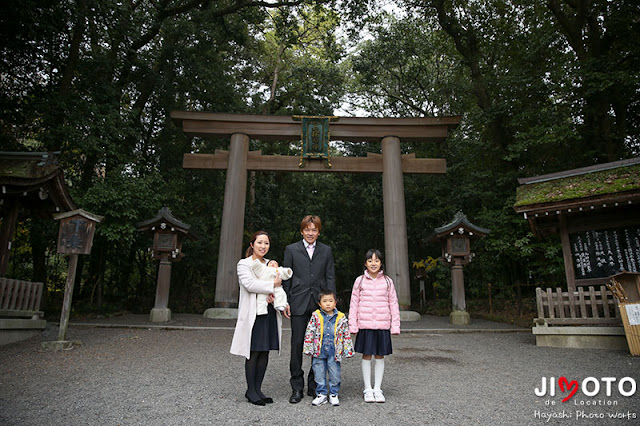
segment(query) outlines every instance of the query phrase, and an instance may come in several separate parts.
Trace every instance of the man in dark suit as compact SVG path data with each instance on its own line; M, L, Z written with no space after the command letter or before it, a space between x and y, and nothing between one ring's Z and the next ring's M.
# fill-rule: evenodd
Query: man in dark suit
M293 268L293 278L283 282L282 286L287 294L291 318L291 350L290 367L292 392L289 403L299 403L303 399L304 373L302 369L304 336L307 324L311 315L318 307L318 297L321 290L330 290L336 293L334 261L331 248L324 244L317 241L321 228L321 221L318 216L308 215L303 218L300 228L303 240L289 245L285 248L283 266ZM315 390L316 386L312 368L308 376L308 396L315 396Z

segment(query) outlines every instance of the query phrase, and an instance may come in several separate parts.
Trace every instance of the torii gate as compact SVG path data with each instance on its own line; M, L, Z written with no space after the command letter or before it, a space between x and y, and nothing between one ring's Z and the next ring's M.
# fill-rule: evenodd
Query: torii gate
M244 214L246 201L247 171L383 173L383 191L386 273L395 281L401 311L409 311L411 303L403 173L442 174L446 172L446 161L442 159L417 159L414 154L401 155L400 140L409 141L431 142L444 140L450 131L459 125L461 117L457 116L418 118L378 118L340 117L338 121L331 123L330 138L334 140L357 142L368 141L381 141L382 155L369 153L367 157L332 157L329 169L322 161L308 161L305 167L300 167L300 157L264 155L259 151L249 152L249 139L301 140L301 123L290 116L254 115L173 111L170 117L183 126L183 131L190 136L230 137L230 151L216 150L216 154L184 154L183 167L191 169L227 169L221 228L214 308L206 311L204 316L221 317L228 308L237 308L239 291L236 266L243 249Z

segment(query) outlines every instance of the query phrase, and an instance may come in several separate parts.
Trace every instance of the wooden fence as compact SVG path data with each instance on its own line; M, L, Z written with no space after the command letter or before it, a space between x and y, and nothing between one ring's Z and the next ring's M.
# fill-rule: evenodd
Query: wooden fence
M548 287L545 291L541 288L536 288L536 296L538 315L534 322L540 325L621 325L622 323L617 301L603 284L597 291L592 285L586 290L581 287L576 291L562 291L561 287L554 290Z
M42 282L33 282L9 279L5 278L0 278L0 316L7 317L33 317L34 319L42 317L43 313L40 309L41 299L44 286Z

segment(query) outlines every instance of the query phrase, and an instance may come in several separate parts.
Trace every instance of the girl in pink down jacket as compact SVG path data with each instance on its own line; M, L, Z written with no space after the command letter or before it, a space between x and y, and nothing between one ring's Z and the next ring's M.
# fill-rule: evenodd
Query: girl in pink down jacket
M364 265L366 269L363 274L355 280L352 291L349 313L349 332L357 333L354 351L363 354L362 361L362 370L364 382L364 402L385 402L385 398L381 389L381 385L384 373L384 356L392 354L391 334L400 334L400 318L398 301L393 281L382 272L382 257L380 251L372 249L366 253ZM371 370L372 356L375 358L374 388L371 387Z

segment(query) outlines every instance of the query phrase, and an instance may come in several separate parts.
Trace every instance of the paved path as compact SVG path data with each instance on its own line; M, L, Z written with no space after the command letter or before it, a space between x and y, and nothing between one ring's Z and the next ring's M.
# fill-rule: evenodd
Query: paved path
M244 400L243 359L228 353L235 321L205 319L198 315L174 315L173 322L160 326L149 323L146 316L127 315L105 319L71 321L68 339L82 341L82 345L63 352L42 352L39 343L57 338L57 327L52 325L39 337L0 347L0 425L183 425L228 424L234 425L315 424L363 425L378 424L438 425L619 424L640 424L640 390L629 396L620 395L618 384L623 378L623 392L629 393L631 380L640 381L640 357L632 357L626 351L565 349L537 347L531 331L489 321L473 320L470 326L454 327L444 318L425 316L419 322L402 322L403 333L393 338L394 354L385 358L386 367L383 388L388 401L384 404L367 404L362 401L362 381L359 357L343 361L341 407L311 407L308 396L298 405L289 404L288 357L290 332L285 322L282 355L272 352L263 391L275 399L275 403L265 407L252 406ZM536 396L535 390L542 387L542 378L565 376L577 393L566 402L561 401L569 394L556 387L554 395ZM585 396L580 385L586 381L588 393L596 381L603 386L595 396ZM604 377L615 378L610 395L606 395Z
M171 321L164 323L153 323L149 321L149 315L140 315L128 314L117 316L85 319L81 318L71 321L71 326L83 327L129 328L178 329L190 330L199 329L203 330L230 329L235 328L235 319L213 319L205 318L201 315L189 314L173 314ZM455 333L494 332L521 332L530 333L530 329L481 319L474 319L470 325L462 326L450 324L448 317L442 317L427 315L423 315L419 321L409 321L401 323L403 332ZM283 318L283 330L290 330L289 321Z

